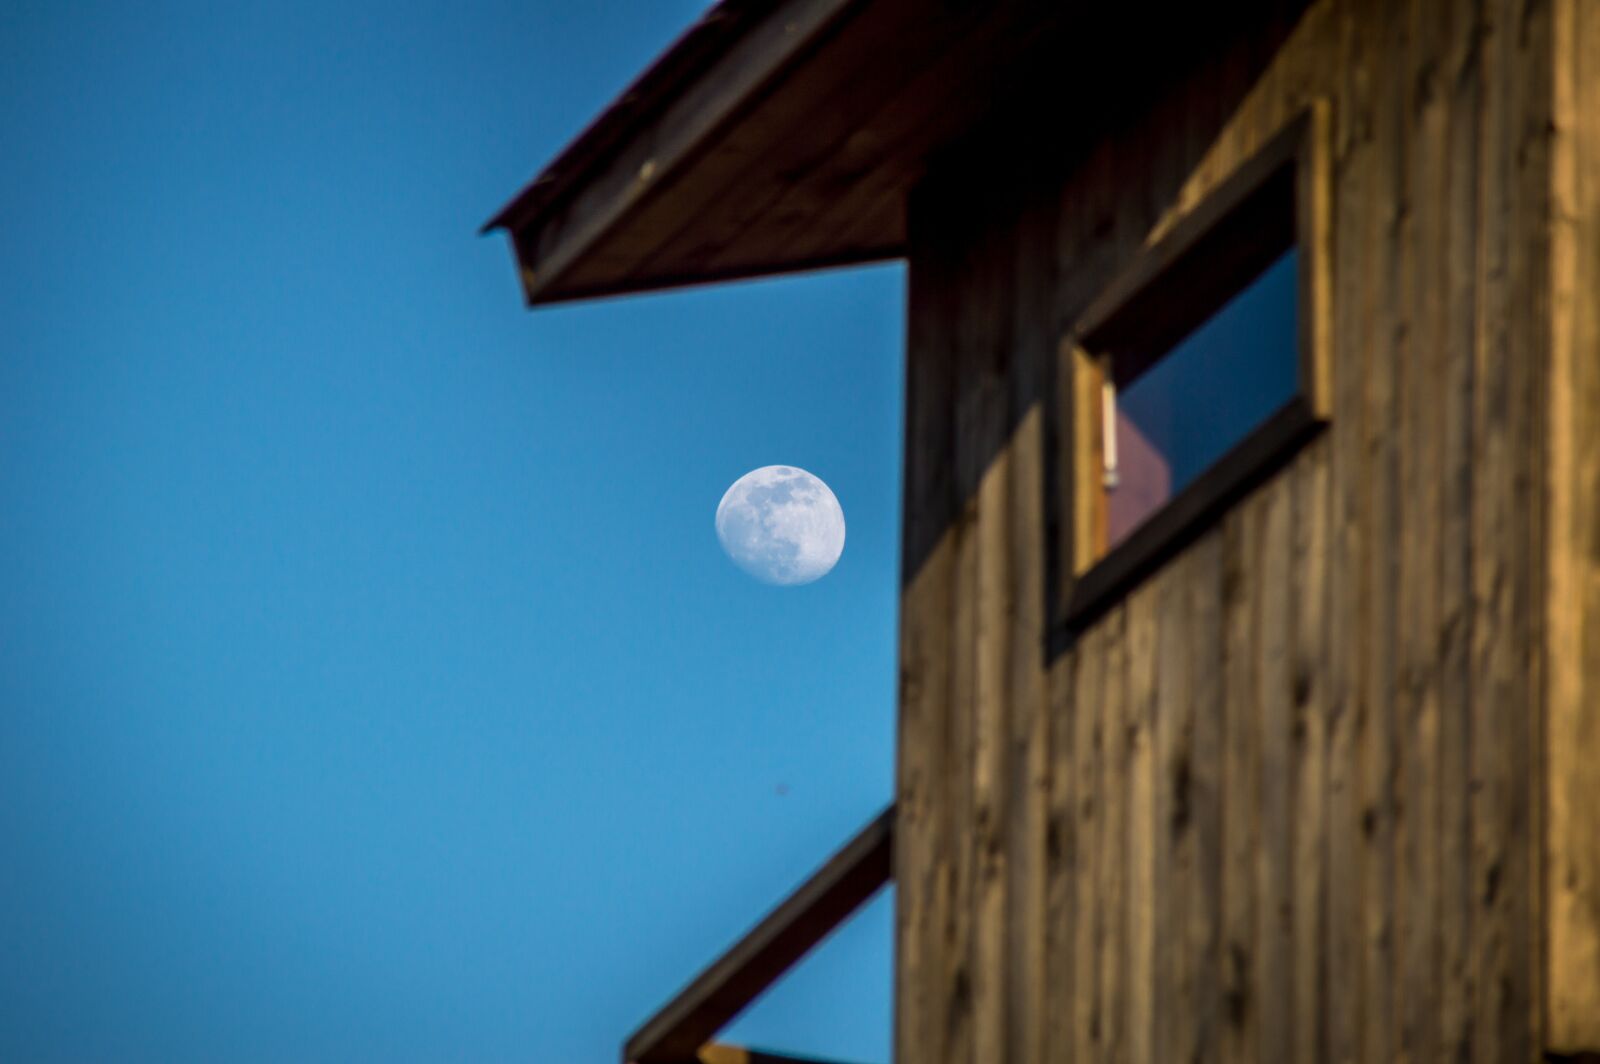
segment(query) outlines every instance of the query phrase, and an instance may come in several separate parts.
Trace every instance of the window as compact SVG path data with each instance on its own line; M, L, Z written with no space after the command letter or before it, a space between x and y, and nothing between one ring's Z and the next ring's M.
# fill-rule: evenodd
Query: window
M1062 344L1068 418L1065 505L1066 590L1062 620L1069 635L1082 628L1216 519L1228 506L1281 466L1325 424L1328 396L1326 349L1329 196L1324 141L1327 124L1325 106L1317 103L1268 142L1114 280L1082 315Z

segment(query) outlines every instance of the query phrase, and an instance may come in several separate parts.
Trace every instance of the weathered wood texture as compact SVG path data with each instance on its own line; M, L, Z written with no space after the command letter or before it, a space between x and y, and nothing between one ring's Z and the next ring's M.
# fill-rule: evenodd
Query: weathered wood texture
M1550 507L1547 529L1549 558L1546 621L1549 641L1548 704L1544 741L1548 817L1543 871L1549 898L1545 930L1548 1043L1558 1051L1600 1050L1600 5L1588 0L1565 0L1555 5L1553 27L1555 98L1552 142L1551 379L1548 480Z
M1545 1049L1600 1050L1600 535L1600 105L1600 6L1585 0L1328 0L1286 10L1101 118L1104 128L1077 154L1000 134L947 156L911 199L899 808L897 1058L904 1061L1533 1060ZM1046 654L1057 579L1074 556L1068 447L1075 433L1056 351L1061 335L1124 265L1316 96L1332 104L1329 429L1056 654ZM1032 113L1083 114L1083 100L1045 98Z

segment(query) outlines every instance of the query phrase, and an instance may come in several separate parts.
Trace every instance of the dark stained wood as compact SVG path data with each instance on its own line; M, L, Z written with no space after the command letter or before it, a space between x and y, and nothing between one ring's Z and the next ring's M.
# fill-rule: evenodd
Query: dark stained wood
M974 983L979 865L977 841L978 638L979 546L980 515L978 493L984 469L993 455L979 449L990 440L985 431L992 413L990 388L993 378L985 365L991 331L994 276L993 246L998 236L974 224L967 231L977 252L959 265L960 290L949 294L953 305L951 332L954 358L955 402L952 414L955 439L954 484L958 510L950 528L954 591L946 620L951 629L950 714L944 739L947 757L941 793L951 822L948 846L949 907L943 926L947 951L939 985L938 1018L943 1027L945 1054L957 1060L974 1055L976 989Z
M715 961L626 1041L623 1059L634 1064L678 1062L692 1058L711 1037L832 930L891 879L895 810L891 805L736 944Z
M1329 995L1325 1029L1327 1059L1338 1062L1361 1060L1364 1019L1365 856L1360 754L1366 720L1362 678L1366 660L1364 632L1368 610L1361 574L1370 540L1363 476L1367 459L1365 385L1369 353L1374 346L1375 254L1367 205L1377 166L1374 126L1373 69L1382 59L1378 46L1382 25L1372 9L1345 4L1339 14L1340 68L1333 151L1336 159L1335 274L1333 293L1334 431L1330 437L1334 502L1329 631L1328 844L1327 920L1329 939L1326 966Z
M1046 979L1046 918L1049 877L1048 825L1051 813L1051 719L1045 661L1039 647L1039 634L1047 629L1048 600L1045 567L1045 416L1037 401L1046 387L1058 340L1050 312L1055 270L1037 264L1051 262L1058 205L1053 196L1031 201L1020 217L1013 267L1015 282L1008 423L1016 424L1011 434L1007 501L1008 563L1006 694L1009 705L1008 806L1010 810L1004 843L1008 856L1006 1037L1007 1059L1022 1064L1043 1064L1048 1043L1046 1025L1053 1011L1054 986Z
M1223 849L1225 833L1223 815L1225 692L1225 534L1220 527L1208 533L1191 548L1189 662L1190 687L1176 692L1180 701L1193 701L1192 751L1187 762L1175 761L1170 767L1175 794L1172 830L1188 829L1182 853L1192 853L1192 877L1172 880L1177 893L1186 895L1184 945L1177 969L1183 975L1176 1017L1157 1012L1164 1030L1170 1024L1179 1042L1176 1053L1158 1059L1201 1061L1213 1059L1219 1051L1225 1003L1223 984ZM1179 638L1178 624L1164 622L1163 637Z
M1395 1039L1401 1053L1411 1059L1438 1059L1440 971L1439 758L1438 611L1440 592L1437 584L1442 474L1441 401L1423 402L1420 397L1438 393L1449 356L1442 344L1445 287L1431 279L1443 276L1447 217L1446 142L1449 97L1442 84L1444 50L1457 9L1436 11L1414 1L1403 14L1411 52L1410 66L1420 72L1408 82L1405 107L1405 201L1409 210L1395 304L1397 340L1399 517L1398 528L1396 737L1397 805L1395 822L1397 1003Z
M1501 984L1487 1006L1499 1014L1498 1046L1506 1059L1536 1055L1543 1041L1544 967L1528 961L1543 952L1539 941L1546 901L1537 861L1547 809L1538 801L1544 728L1543 608L1539 597L1546 557L1546 501L1533 470L1547 469L1546 404L1549 392L1551 207L1550 135L1552 98L1550 6L1514 4L1516 33L1508 83L1511 129L1516 130L1508 227L1506 345L1496 352L1509 365L1504 396L1510 477L1504 501L1509 537L1493 545L1505 559L1506 609L1510 620L1508 672L1493 677L1496 711L1503 716L1507 744L1498 751L1503 760L1497 773L1504 785L1505 860L1497 900L1507 916L1506 952ZM1528 351L1542 352L1539 358L1525 358Z
M1548 75L1536 71L1548 40L1547 13L1498 2L1485 52L1493 83L1486 106L1486 144L1518 144L1518 150L1485 151L1480 276L1484 282L1475 374L1482 387L1474 399L1474 616L1472 657L1474 798L1474 880L1478 898L1474 934L1480 991L1474 1036L1475 1059L1525 1059L1533 1054L1534 972L1523 960L1532 949L1533 885L1529 848L1534 831L1530 772L1534 721L1526 710L1537 672L1530 668L1529 566L1538 564L1533 522L1539 520L1523 465L1539 460L1530 426L1538 361L1514 353L1539 348L1546 249L1537 236L1548 203L1542 141L1525 133L1548 122Z
M1388 1060L1396 1056L1395 872L1396 758L1400 754L1395 727L1397 604L1400 548L1398 463L1400 414L1396 394L1397 364L1405 354L1405 334L1397 328L1403 253L1409 250L1405 168L1407 88L1411 79L1405 7L1384 3L1381 17L1378 61L1374 69L1375 170L1365 210L1375 292L1371 305L1371 346L1363 373L1367 462L1364 478L1364 507L1370 545L1361 575L1367 607L1361 635L1364 645L1361 700L1363 720L1359 757L1364 905L1361 1050L1367 1060Z
M1295 242L1296 163L1303 155L1312 120L1305 114L1281 131L1105 288L1074 324L1073 333L1090 352L1113 351L1116 382L1125 387L1168 347L1192 329Z
M1221 686L1214 663L1220 660L1221 604L1221 534L1215 528L1174 559L1171 577L1163 586L1150 684L1155 688L1154 764L1153 887L1150 908L1154 945L1148 991L1151 1033L1141 1059L1190 1061L1208 1058L1207 1016L1215 1016L1216 958L1214 940L1220 894L1208 872L1217 870L1218 816L1215 788L1219 753L1215 740ZM1156 167L1170 176L1148 182L1154 197L1176 185L1177 200L1150 204L1160 219L1152 235L1164 232L1200 200L1202 185L1190 179L1216 128L1221 103L1222 57L1212 55L1197 71L1192 95L1169 100L1157 125L1166 134L1158 138Z
M1107 774L1103 745L1102 719L1107 663L1107 643L1111 625L1097 626L1084 640L1074 676L1072 755L1077 848L1081 858L1073 864L1076 933L1073 940L1072 999L1061 1003L1073 1014L1070 1061L1099 1059L1102 1037L1100 955L1099 946L1104 937L1103 909L1109 906L1099 895L1097 871L1102 863L1103 781Z
M1125 1011L1124 1058L1132 1060L1155 1059L1157 952L1168 940L1158 940L1160 866L1165 865L1157 802L1159 764L1157 750L1159 678L1164 678L1159 655L1162 616L1182 603L1181 567L1175 567L1153 581L1146 594L1135 596L1128 602L1126 642L1126 718L1120 731L1127 745L1126 758L1120 769L1126 791L1126 828L1120 833L1126 844L1126 884L1122 893L1127 913L1124 985L1117 995Z
M775 147L786 154L795 142L815 144L818 129L835 128L833 139L815 148L808 158L790 165L765 158L756 174L769 180L734 180L727 192L751 206L744 218L706 233L697 225L683 234L696 245L663 248L661 254L725 267L741 261L750 223L764 218L767 242L802 256L858 240L852 231L876 214L876 207L885 197L901 201L922 171L925 159L953 129L967 126L989 108L1005 72L1015 64L1018 50L1030 46L1029 22L1060 16L1041 7L1004 3L934 12L914 0L897 0L903 10L887 33L869 39L868 84L851 86ZM886 62L886 53L908 57L900 62ZM951 86L965 87L958 97L950 99Z
M1289 597L1292 639L1289 649L1289 786L1292 812L1292 923L1289 962L1292 966L1292 1060L1315 1062L1326 1057L1326 1017L1329 992L1326 976L1328 930L1326 912L1328 869L1328 684L1330 676L1328 618L1331 564L1330 505L1330 443L1325 437L1310 448L1293 473L1291 565L1299 565L1300 578L1283 589Z
M1013 816L1010 804L1010 648L1013 608L1011 583L1010 490L1012 449L1007 446L1011 391L1002 384L1010 378L1014 250L1006 241L987 243L969 281L971 317L958 333L962 340L961 356L973 372L971 432L977 438L963 448L967 455L996 455L986 466L975 470L976 483L967 486L973 499L973 587L971 591L973 667L970 713L972 732L972 829L968 835L973 886L971 943L969 963L972 985L972 1051L976 1059L1007 1059L1007 1001L1009 997L1008 931L1009 831Z
M1146 653L1136 639L1130 665L1130 682L1150 704L1152 759L1150 768L1153 803L1148 834L1151 853L1147 864L1136 865L1136 872L1147 869L1151 881L1139 884L1150 896L1143 905L1134 903L1135 920L1149 926L1148 943L1140 939L1147 953L1138 957L1147 988L1148 1014L1133 1026L1141 1043L1132 1055L1135 1059L1186 1059L1193 1041L1193 996L1197 987L1187 924L1192 896L1187 887L1197 883L1190 784L1194 723L1193 675L1190 670L1193 567L1203 563L1199 553L1177 559L1158 596L1136 596L1153 611L1151 645ZM1147 845L1136 840L1139 852Z
M1043 174L1034 155L932 171L911 207L911 230L939 233L911 262L912 375L949 389L953 440L908 460L908 494L954 480L942 536L907 531L908 581L956 562L970 536L975 561L916 626L941 625L956 645L938 662L920 650L908 686L969 667L937 726L918 712L902 765L941 757L943 790L920 794L945 816L935 867L953 909L900 948L902 1016L931 980L950 1005L919 1014L929 1031L910 1060L1007 1059L1038 1029L1046 1060L1532 1059L1561 975L1548 950L1557 910L1541 879L1560 859L1539 801L1557 703L1556 649L1588 638L1581 611L1553 607L1548 588L1588 573L1575 502L1590 482L1582 377L1562 421L1540 419L1556 392L1546 373L1575 373L1579 339L1562 362L1526 353L1553 350L1545 295L1561 238L1537 238L1552 193L1579 196L1551 179L1549 100L1536 59L1574 9L1501 0L1325 0L1303 12L1263 13L1232 50L1175 74L1147 107L1116 117L1097 146ZM1321 317L1307 324L1327 358L1307 369L1320 402L1297 414L1306 431L1273 464L1064 626L1098 530L1069 504L1093 464L1093 409L1077 409L1071 339L1039 371L1021 366L1022 335L1069 335L1096 298L1182 226L1285 122L1311 108L1328 164L1297 212L1320 216ZM1032 724L1035 675L1047 687L1045 728ZM1045 764L1042 830L1026 796ZM1008 280L990 281L998 246L1015 253ZM1042 272L1053 273L1049 300L1021 291ZM1030 939L1020 913L1037 903L1044 926ZM935 976L906 969L928 955L944 957ZM985 876L997 868L1010 882L1000 901ZM1043 579L1042 602L1027 604L1026 581ZM1590 324L1554 316L1580 339ZM1042 831L1042 875L1029 861ZM1040 667L1027 668L1031 627Z
M1254 731L1251 742L1257 758L1248 775L1253 795L1256 846L1250 866L1241 870L1241 878L1253 876L1255 900L1246 997L1250 1013L1240 1034L1256 1037L1246 1056L1265 1061L1288 1058L1293 1030L1292 911L1294 812L1290 782L1292 706L1289 657L1293 635L1289 595L1297 575L1292 554L1292 485L1305 461L1298 453L1294 462L1266 481L1243 513L1258 524L1248 607L1254 628L1248 668L1253 674L1254 719L1244 713L1228 722ZM1304 63L1303 50L1286 45L1253 87L1255 106L1240 124L1240 152L1269 152L1287 113L1296 132L1296 154L1290 216L1296 239L1312 249L1326 244L1328 235L1300 212L1307 184L1314 180L1311 155L1317 123L1314 110L1291 111L1287 88L1293 69ZM1310 417L1320 404L1311 393L1319 378L1305 369L1321 359L1304 344L1319 333L1306 327L1305 313L1299 308L1302 400ZM1313 257L1302 263L1299 280L1302 298L1314 288Z
M1262 578L1256 564L1260 556L1262 497L1258 496L1229 514L1225 522L1223 701L1222 885L1223 907L1219 980L1223 993L1220 1039L1221 1054L1226 1060L1253 1061L1260 1058L1260 992L1255 983L1256 960L1257 857L1260 847L1260 720L1258 675L1255 651L1258 629L1256 586Z
M1323 427L1303 400L1296 398L1260 426L1089 569L1074 580L1072 594L1053 644L1059 649L1100 616L1104 610L1189 543L1235 503L1279 469Z
M787 0L743 32L698 75L661 101L659 113L648 115L615 151L596 163L565 198L516 228L525 284L530 300L557 282L600 237L616 229L656 188L673 181L759 97L781 81L795 65L817 49L861 5L860 0Z
M1129 839L1132 852L1144 858L1132 866L1149 879L1138 886L1148 901L1132 904L1135 926L1147 925L1149 938L1138 978L1130 983L1129 992L1135 1013L1132 1059L1169 1059L1194 1038L1193 1011L1198 1001L1189 923L1192 894L1181 887L1199 882L1194 873L1195 843L1190 762L1192 757L1194 676L1190 673L1193 570L1204 561L1196 554L1176 562L1159 584L1159 594L1137 596L1155 611L1148 679L1140 680L1137 663L1130 661L1131 681L1150 690L1149 731L1150 764L1131 780L1136 794L1147 788L1150 792L1149 820L1133 826L1133 831L1148 836L1148 843L1135 834Z
M864 6L848 27L793 72L778 90L763 97L666 193L642 205L624 228L603 242L609 275L648 277L672 274L676 262L733 272L749 264L748 250L739 262L718 259L769 212L780 209L782 196L796 187L837 183L839 174L874 166L881 137L873 135L879 121L865 109L901 93L941 58L961 50L951 46L980 23L976 12L945 18L912 18L906 0L881 0ZM883 62L883 48L894 39L907 58L903 63Z
M1440 1056L1455 1060L1470 1060L1475 986L1471 964L1474 896L1472 874L1470 676L1468 670L1471 616L1474 361L1467 353L1473 351L1478 309L1477 253L1483 96L1482 39L1487 30L1484 0L1474 0L1454 15L1445 70L1454 74L1443 88L1449 98L1445 197L1448 211L1443 236L1447 300L1439 343L1442 366L1439 549L1436 553L1438 602L1439 864L1438 930L1440 940L1438 1014Z
M946 250L957 245L954 235L937 226L911 228L914 258L923 265L908 292L908 356L905 409L905 486L903 491L898 763L897 768L897 976L895 1046L901 1059L944 1059L943 992L947 951L945 924L951 905L949 871L951 819L944 787L950 756L952 634L949 619L955 587L954 550L950 530L956 514L954 407L955 400L954 291L960 277L957 258Z
M1511 540L1509 501L1512 456L1505 421L1505 403L1512 367L1507 356L1510 291L1505 279L1508 266L1512 159L1486 154L1481 164L1482 198L1480 245L1476 264L1482 310L1475 323L1472 431L1473 465L1471 615L1469 668L1472 799L1471 803L1473 912L1472 977L1477 991L1471 1040L1472 1060L1482 1062L1506 1058L1505 1015L1498 1002L1507 983L1502 974L1510 961L1509 907L1503 894L1509 825L1508 720L1504 714L1512 652L1509 583L1502 546ZM1515 29L1507 20L1510 5L1496 1L1489 23L1489 36L1483 45L1488 84L1483 120L1485 145L1506 144L1513 128L1506 81L1514 56Z
M868 233L869 239L834 249L829 253L807 258L784 256L746 262L735 268L720 270L696 268L653 276L649 285L650 290L672 289L744 280L778 274L800 274L816 271L880 263L902 257L906 248L897 233L892 240L886 242L881 233ZM564 283L558 288L535 287L529 305L550 306L581 301L589 301L631 294L643 289L609 283L589 284L579 279L570 284ZM533 274L524 275L524 284L531 287L543 284Z
M1266 484L1256 505L1260 521L1258 548L1250 563L1258 573L1251 586L1253 594L1256 720L1242 719L1240 725L1256 730L1259 756L1259 791L1251 797L1259 820L1254 859L1256 903L1252 977L1255 988L1252 1005L1259 1025L1261 1061L1286 1060L1294 1057L1293 883L1296 829L1308 826L1294 822L1292 733L1296 714L1291 679L1292 617L1290 597L1296 584L1292 574L1292 488L1302 465Z
M1075 744L1080 718L1075 671L1080 659L1071 655L1057 657L1049 669L1049 803L1046 836L1044 952L1045 1005L1043 1058L1049 1064L1066 1064L1077 1059L1077 989L1078 942L1086 915L1079 905L1079 886L1087 856L1082 845L1079 794L1088 790L1080 784Z
M1128 739L1127 608L1119 607L1108 617L1098 732L1100 756L1102 760L1101 813L1097 822L1097 848L1094 868L1096 905L1094 916L1096 965L1099 981L1096 994L1095 1029L1090 1034L1105 1059L1124 1059L1127 1051L1127 981L1129 908L1126 903L1129 829L1127 812L1128 786Z

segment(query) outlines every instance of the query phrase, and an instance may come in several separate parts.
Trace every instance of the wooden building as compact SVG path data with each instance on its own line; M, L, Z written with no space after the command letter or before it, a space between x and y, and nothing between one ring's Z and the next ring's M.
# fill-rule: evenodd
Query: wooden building
M703 1047L717 1027L891 873L897 885L895 1050L898 1061L1527 1061L1600 1055L1600 0L1331 0L1185 4L1024 0L723 0L490 223L509 232L530 304L884 259L909 263L897 804L630 1039L624 1057L640 1063L738 1056ZM1272 328L1247 323L1249 358L1184 363L1186 344L1247 298L1276 307ZM1141 386L1179 420L1240 406L1194 444L1144 429Z

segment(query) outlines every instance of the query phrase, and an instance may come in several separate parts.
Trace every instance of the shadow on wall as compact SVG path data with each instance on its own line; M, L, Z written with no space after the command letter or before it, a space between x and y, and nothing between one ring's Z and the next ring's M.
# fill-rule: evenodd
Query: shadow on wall
M978 493L988 477L1002 475L1011 498L1025 492L1037 499L1043 535L1054 538L1063 513L1058 485L1060 441L1051 437L1050 417L1035 417L1058 392L1057 350L1063 331L1176 207L1181 190L1291 32L1304 3L1277 4L1282 13L1263 33L1237 34L1239 13L1192 18L1185 33L1163 33L1151 66L1169 75L1112 92L1054 68L1026 83L988 125L939 154L909 205L906 449L903 526L902 588L910 587L942 541L975 522ZM1171 88L1196 80L1207 83L1216 102L1201 119L1185 109L1184 136L1171 137L1171 122L1147 120L1154 109L1184 109L1184 97ZM1061 574L1049 571L1041 582L1047 614L1062 583ZM1057 141L1040 141L1041 127L1070 132ZM1002 455L1014 456L1002 474L995 466ZM1040 126L1040 112L1060 117ZM1030 530L1010 528L1014 540ZM1079 78L1096 74L1090 63Z

